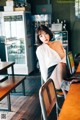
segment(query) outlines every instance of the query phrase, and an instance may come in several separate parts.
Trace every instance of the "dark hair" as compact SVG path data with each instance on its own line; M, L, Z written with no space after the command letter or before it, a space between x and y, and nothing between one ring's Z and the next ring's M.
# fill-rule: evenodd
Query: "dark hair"
M53 37L53 35L51 31L47 26L43 25L42 25L38 27L37 30L37 44L40 45L43 43L39 38L39 32L42 31L47 32L45 33L49 34L50 38L50 41Z

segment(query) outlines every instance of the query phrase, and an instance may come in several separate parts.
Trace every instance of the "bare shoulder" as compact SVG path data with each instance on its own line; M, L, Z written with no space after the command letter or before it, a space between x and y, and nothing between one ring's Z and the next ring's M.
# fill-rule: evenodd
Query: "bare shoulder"
M62 43L60 40L56 40L55 43L59 44L63 44Z

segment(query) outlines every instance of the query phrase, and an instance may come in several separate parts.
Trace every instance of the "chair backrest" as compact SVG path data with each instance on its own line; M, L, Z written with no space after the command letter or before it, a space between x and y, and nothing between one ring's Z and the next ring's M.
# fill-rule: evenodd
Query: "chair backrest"
M76 69L75 70L75 65L73 56L72 52L68 52L67 58L67 62L69 70L69 71L71 75L75 73Z
M51 113L53 109L56 105L56 103L57 99L55 90L54 83L52 79L49 79L47 82L42 85L39 91L39 97L41 108L43 119L44 120L48 120L49 116ZM56 109L54 110L56 111ZM55 113L56 113L57 112L55 112ZM57 117L57 114L56 115Z

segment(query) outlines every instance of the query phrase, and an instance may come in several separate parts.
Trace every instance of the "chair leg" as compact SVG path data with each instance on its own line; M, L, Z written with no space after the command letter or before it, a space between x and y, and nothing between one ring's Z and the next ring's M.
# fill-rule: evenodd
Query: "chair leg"
M58 110L60 110L60 109L57 102L56 103L56 110L57 120L58 118L58 114L59 114Z
M61 88L64 95L64 99L66 99L66 91L62 88Z
M42 113L41 114L41 120L43 120Z

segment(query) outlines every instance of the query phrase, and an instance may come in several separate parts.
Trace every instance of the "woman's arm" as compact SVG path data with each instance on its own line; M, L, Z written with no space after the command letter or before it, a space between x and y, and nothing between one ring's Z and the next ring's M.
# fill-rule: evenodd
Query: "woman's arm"
M63 46L61 42L61 46L63 50L63 59L62 57L61 62L66 63L66 51Z
M42 49L38 49L37 47L36 53L39 63L41 75L42 79L46 82L47 78L47 71L45 59L44 52Z

